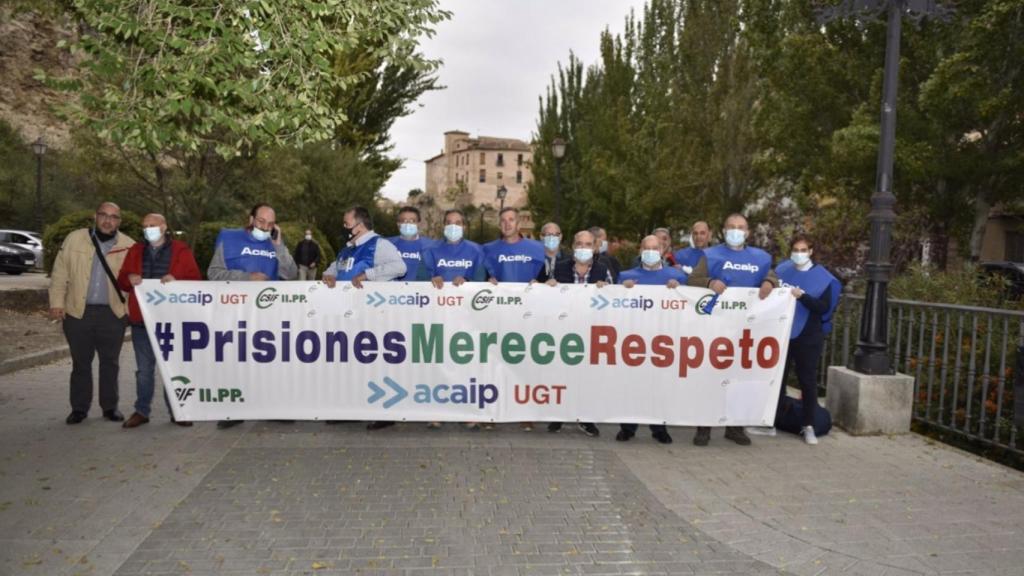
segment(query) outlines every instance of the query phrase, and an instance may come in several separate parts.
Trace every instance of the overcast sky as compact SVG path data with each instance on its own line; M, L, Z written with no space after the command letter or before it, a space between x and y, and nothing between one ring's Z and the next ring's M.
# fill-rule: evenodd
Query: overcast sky
M599 54L599 35L606 27L618 34L631 7L641 12L644 0L441 0L442 7L453 12L452 19L438 26L436 37L424 41L423 50L426 57L444 60L439 73L440 83L447 89L428 93L421 98L414 113L397 121L392 130L395 155L404 160L403 165L384 186L384 196L401 201L410 189L425 187L425 160L439 153L443 147L443 132L462 129L475 137L480 135L517 138L528 141L535 127L539 96L543 94L559 62L565 63L571 50L587 65L597 62Z

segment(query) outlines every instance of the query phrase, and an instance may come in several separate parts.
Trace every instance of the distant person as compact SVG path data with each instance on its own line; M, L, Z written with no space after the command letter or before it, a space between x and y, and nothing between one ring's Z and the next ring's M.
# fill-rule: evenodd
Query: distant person
M541 227L541 240L544 246L545 255L544 260L544 267L540 270L537 280L543 282L552 277L557 264L563 261L571 262L572 259L569 254L562 250L561 245L563 239L561 229L559 225L553 222L548 222Z
M93 391L92 363L95 356L99 356L99 403L105 420L120 422L125 419L118 409L119 395L118 385L119 359L125 331L126 299L117 286L116 279L129 249L136 242L118 231L121 220L121 209L113 202L104 202L96 210L93 227L75 230L66 237L54 261L49 292L50 318L62 321L72 360L72 371L70 377L70 398L71 412L66 419L67 424L79 424L86 418L92 403Z
M610 253L607 234L604 228L597 226L588 229L595 238L596 254L597 261L606 266L611 273L614 282L618 282L618 277L621 270L621 265L617 259Z
M305 229L304 237L296 246L293 256L298 268L298 280L303 281L318 280L317 269L320 261L321 253L319 244L313 238L312 229Z
M214 254L207 268L207 279L215 281L261 281L294 280L297 276L296 263L288 250L277 222L275 210L269 204L259 203L250 210L247 227L239 229L222 229L218 234ZM217 423L218 429L225 429L242 424L244 420L222 420Z
M155 389L155 371L157 361L147 332L134 288L145 279L159 279L163 284L175 281L202 281L201 273L191 250L187 244L168 236L166 220L162 214L151 213L144 217L142 223L145 242L135 244L130 248L118 275L118 287L128 293L128 309L132 340L137 369L135 374L137 396L134 413L123 424L123 428L134 428L150 422L151 406ZM172 421L181 426L192 426L192 422L175 420L166 392L161 385L162 395Z
M436 243L433 239L421 235L420 225L421 217L419 209L413 206L404 206L398 211L397 220L400 235L387 239L396 246L406 266L406 273L398 280L409 281L416 281L425 251Z

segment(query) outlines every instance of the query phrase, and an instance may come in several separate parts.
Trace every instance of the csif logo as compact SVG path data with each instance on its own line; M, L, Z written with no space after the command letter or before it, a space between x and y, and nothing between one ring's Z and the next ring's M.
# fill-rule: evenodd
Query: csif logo
M260 291L257 296L255 302L258 309L267 309L279 302L287 304L306 303L306 294L279 294L276 288L272 287L268 287Z
M739 301L728 301L718 299L716 294L711 294L703 295L697 302L695 309L698 315L710 315L716 309L727 311L742 311L746 310L747 302Z
M194 394L195 388L191 385L191 381L187 377L181 376L176 376L171 378L171 382L178 384L174 389L175 396L179 404L179 407L184 406L185 402Z
M490 289L483 289L476 293L471 300L471 306L474 311L481 311L486 309L492 304L499 306L518 306L522 304L522 298L517 296L494 296Z

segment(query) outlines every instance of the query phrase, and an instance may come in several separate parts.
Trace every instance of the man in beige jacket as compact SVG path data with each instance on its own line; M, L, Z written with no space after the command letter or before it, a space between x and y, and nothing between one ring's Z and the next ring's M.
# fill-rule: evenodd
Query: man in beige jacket
M115 204L106 201L96 210L94 227L75 230L66 237L54 262L49 293L51 318L62 320L73 363L70 379L70 402L72 411L66 420L66 424L78 424L85 419L91 406L93 393L92 364L94 356L99 355L99 402L105 419L116 422L125 420L118 408L118 382L119 358L126 326L126 307L124 295L116 288L116 278L130 246L136 242L118 231L121 220L120 208Z

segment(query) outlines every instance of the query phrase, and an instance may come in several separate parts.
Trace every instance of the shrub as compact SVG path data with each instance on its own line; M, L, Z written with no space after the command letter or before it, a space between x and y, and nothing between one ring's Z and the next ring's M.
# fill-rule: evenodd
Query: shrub
M890 294L892 298L928 302L978 306L983 307L1013 309L1024 309L1024 303L1005 300L1005 280L1001 277L983 275L975 265L966 265L960 269L940 270L914 263L901 273L895 274L890 283Z
M51 272L54 260L67 235L77 229L94 227L95 210L85 209L66 214L55 222L47 226L43 235L44 251L44 268L47 274ZM119 230L139 242L142 237L141 218L133 212L122 210L121 214L122 218Z

